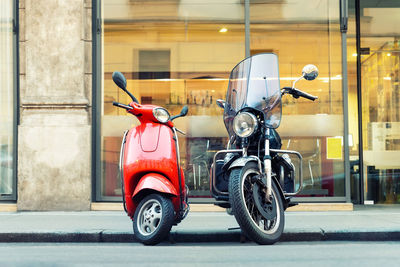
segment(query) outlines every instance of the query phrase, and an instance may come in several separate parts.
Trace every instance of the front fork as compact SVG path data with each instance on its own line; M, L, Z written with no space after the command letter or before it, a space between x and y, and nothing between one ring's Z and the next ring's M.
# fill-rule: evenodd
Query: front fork
M265 153L263 161L264 161L264 168L266 180L266 193L265 197L267 202L270 202L272 193L272 170L271 163L270 148L269 137L270 133L270 129L268 128L267 127L265 134Z
M270 147L269 137L270 133L270 129L268 128L267 127L265 134L265 154L263 159L264 165L264 169L263 180L265 176L265 178L264 182L266 187L266 193L265 197L266 202L271 202L272 188L272 168L271 164ZM247 157L247 140L245 139L242 145L242 151L243 157ZM260 172L262 172L261 165L260 160L259 162L259 166Z

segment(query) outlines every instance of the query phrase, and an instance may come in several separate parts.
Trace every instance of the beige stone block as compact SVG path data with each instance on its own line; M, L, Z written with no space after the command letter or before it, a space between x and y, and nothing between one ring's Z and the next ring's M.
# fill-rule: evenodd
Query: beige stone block
M22 99L25 94L26 88L25 83L26 85L26 78L25 74L20 74L19 77L20 80L19 83L20 99Z
M71 116L71 110L65 110L63 115L61 111L57 114L47 114L43 112L33 111L23 114L24 119L18 129L19 144L18 149L18 174L18 210L90 210L91 190L91 127L84 123L87 119L86 111L82 110Z
M25 30L26 40L26 70L27 94L32 97L39 96L57 97L84 96L84 81L83 77L84 69L84 44L81 38L83 29L83 9L81 0L58 1L38 0L26 0L26 6L25 17L26 25Z
M291 212L306 211L304 212L315 211L315 212L322 211L353 211L353 204L351 203L300 203L300 204L288 208L287 211Z
M84 0L84 7L87 8L92 8L92 0Z
M0 212L17 212L17 205L15 204L10 204L0 203Z
M84 59L85 69L85 74L93 73L92 72L92 42L90 41L85 41L84 44L85 50L84 55L85 61Z
M25 43L24 41L20 41L19 44L19 70L20 74L26 74L26 52Z
M95 202L91 203L91 210L94 211L124 211L123 204L121 203L99 202Z
M22 42L26 40L25 33L25 27L26 23L25 18L25 9L19 9L19 41Z
M88 102L88 106L92 107L92 89L93 91L92 84L92 74L85 74L84 78L85 80L85 94L87 98Z
M92 40L92 9L90 8L84 8L84 25L83 36L83 40L90 41Z
M18 4L19 2L19 9L24 9L25 7L25 0L19 0Z
M66 127L72 126L70 127L90 125L87 115L87 111L83 109L55 109L51 110L42 108L44 109L24 109L21 113L21 125L25 127L33 127L42 125L50 127L55 127L59 126Z

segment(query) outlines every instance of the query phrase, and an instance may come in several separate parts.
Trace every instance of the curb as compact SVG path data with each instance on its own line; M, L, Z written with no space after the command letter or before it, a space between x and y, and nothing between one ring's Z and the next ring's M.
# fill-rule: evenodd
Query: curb
M0 243L11 242L61 243L132 243L138 243L133 234L125 232L120 233L112 232L102 231L97 232L70 233L66 232L38 233L0 233ZM330 241L400 241L400 231L381 232L375 231L365 232L327 232L322 231L318 232L295 232L283 233L279 242L307 242ZM199 232L171 232L166 242L173 243L206 243L239 242L251 242L242 235L240 230L235 230L231 231Z

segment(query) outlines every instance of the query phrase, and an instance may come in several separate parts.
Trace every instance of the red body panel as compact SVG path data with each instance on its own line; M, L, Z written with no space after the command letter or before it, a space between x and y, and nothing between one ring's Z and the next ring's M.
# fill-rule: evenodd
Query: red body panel
M141 190L146 189L151 189L168 194L170 194L176 197L178 195L177 191L170 181L165 177L157 173L149 173L142 177L138 184L137 185L132 196L133 197L135 197Z
M147 105L141 105L134 103L129 103L135 109L128 111L138 118L141 124L131 129L128 133L126 138L125 149L123 160L123 171L126 208L129 216L133 217L135 210L141 199L137 197L139 192L144 189L150 189L173 195L172 200L177 215L180 208L180 195L185 193L185 181L182 169L180 169L182 191L180 193L176 146L172 129L173 123L169 121L163 125L154 118L152 111L157 106Z

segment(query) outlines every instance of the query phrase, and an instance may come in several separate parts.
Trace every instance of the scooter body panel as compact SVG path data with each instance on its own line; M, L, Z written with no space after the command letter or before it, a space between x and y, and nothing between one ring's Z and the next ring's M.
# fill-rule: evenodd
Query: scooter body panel
M131 129L126 137L125 152L123 158L123 171L126 207L128 215L132 218L136 208L140 201L134 197L141 190L136 191L142 178L149 174L159 174L158 179L160 182L161 176L169 182L175 190L176 197L171 198L176 212L180 210L180 194L184 193L179 191L179 180L177 159L176 142L172 129L168 126L163 124L148 122L141 122L143 123ZM150 188L150 181L145 184L151 189L161 192L166 189L153 179L152 182L156 187ZM184 185L184 177L181 169L181 184Z
M151 173L144 175L140 180L136 187L132 196L133 198L141 191L147 189L149 189L157 191L161 193L169 194L174 196L178 196L177 190L175 188L172 184L167 178L160 174L156 173Z

